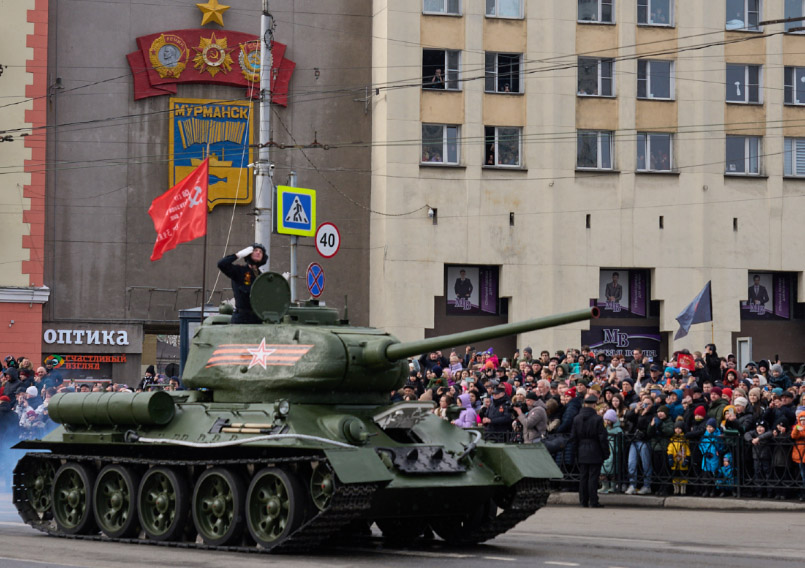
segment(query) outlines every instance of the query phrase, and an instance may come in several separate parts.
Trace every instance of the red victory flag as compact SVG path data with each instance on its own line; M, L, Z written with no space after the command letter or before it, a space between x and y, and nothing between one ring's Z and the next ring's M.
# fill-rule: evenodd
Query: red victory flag
M685 368L691 372L695 371L695 363L693 355L682 353L677 354L677 360L679 368Z
M150 261L159 260L165 252L174 249L177 245L205 235L207 228L207 203L209 166L207 158L190 174L169 190L152 201L149 211L157 236Z

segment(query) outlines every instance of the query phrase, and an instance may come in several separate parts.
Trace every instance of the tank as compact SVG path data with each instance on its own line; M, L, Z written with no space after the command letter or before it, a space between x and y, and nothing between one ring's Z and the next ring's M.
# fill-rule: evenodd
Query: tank
M253 307L263 324L232 325L226 311L207 317L194 334L182 376L186 391L126 393L63 393L51 398L48 415L60 426L42 439L19 442L16 448L29 450L14 469L13 501L22 519L35 528L58 536L265 552L310 551L336 536L366 532L374 522L386 538L408 542L430 529L447 542L464 545L490 540L535 513L547 500L550 480L562 475L542 444L516 445L483 441L480 430L459 428L433 414L434 402L389 402L391 391L403 387L408 375L407 357L420 353L597 317L596 308L411 342L401 342L379 329L352 326L335 311L311 301L291 305L288 284L281 275L269 272L256 278L251 293Z

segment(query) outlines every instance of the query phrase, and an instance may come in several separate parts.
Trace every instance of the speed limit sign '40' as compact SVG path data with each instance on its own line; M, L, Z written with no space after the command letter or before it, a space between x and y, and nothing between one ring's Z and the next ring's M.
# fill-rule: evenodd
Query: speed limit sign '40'
M331 258L337 253L340 247L340 234L337 228L333 223L322 223L318 228L315 236L316 250L323 258Z

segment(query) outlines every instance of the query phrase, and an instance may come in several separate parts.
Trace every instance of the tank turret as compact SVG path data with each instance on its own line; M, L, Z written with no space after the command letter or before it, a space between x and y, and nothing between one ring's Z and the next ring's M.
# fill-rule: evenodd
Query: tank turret
M351 326L339 319L337 311L311 302L304 305L291 305L289 285L281 275L269 272L258 276L252 287L251 298L255 311L264 323L253 325L228 325L229 317L225 315L211 316L195 333L182 380L188 387L210 389L215 402L270 402L284 398L292 402L347 403L383 403L391 390L402 388L408 374L407 357L438 349L576 322L597 317L597 308L588 308L566 313L410 342L401 342L391 335L376 329Z

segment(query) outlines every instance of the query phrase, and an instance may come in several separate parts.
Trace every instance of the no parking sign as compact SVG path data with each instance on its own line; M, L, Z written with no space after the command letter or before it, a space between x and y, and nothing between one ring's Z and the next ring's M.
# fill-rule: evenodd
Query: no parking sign
M307 287L312 297L317 298L323 293L325 286L325 276L323 268L317 263L311 263L308 267L306 277Z

